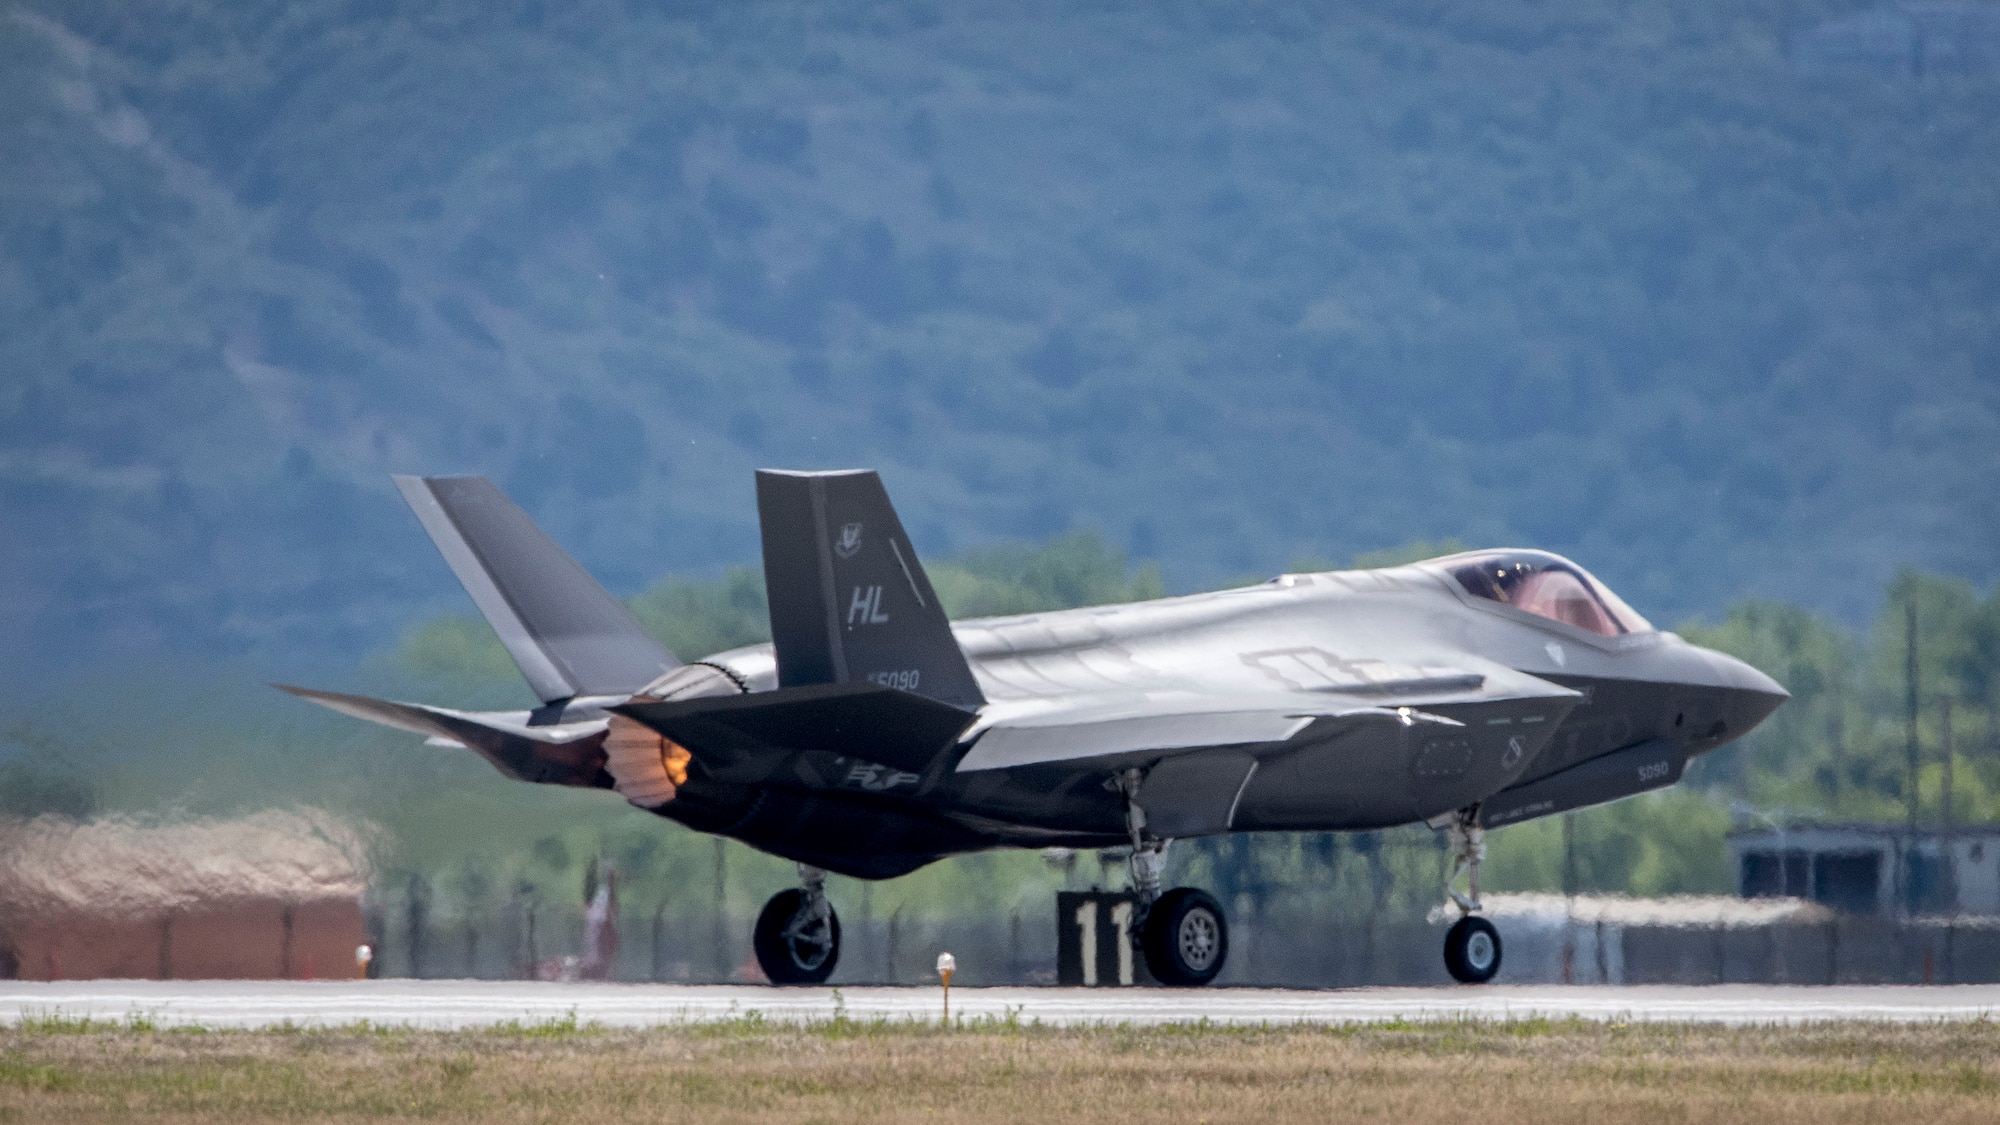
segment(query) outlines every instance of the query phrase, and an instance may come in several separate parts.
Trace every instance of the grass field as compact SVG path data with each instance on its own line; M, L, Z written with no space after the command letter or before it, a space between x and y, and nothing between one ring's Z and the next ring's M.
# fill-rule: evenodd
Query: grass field
M1533 1021L1249 1029L1208 1027L1054 1029L997 1021L950 1028L837 1020L804 1028L752 1019L627 1033L561 1023L452 1034L375 1029L204 1032L46 1019L0 1030L0 1122L224 1122L388 1120L621 1123L626 1122L1191 1122L1463 1119L1483 1125L1636 1122L1991 1122L2000 1118L2000 1023L1833 1024L1787 1029Z

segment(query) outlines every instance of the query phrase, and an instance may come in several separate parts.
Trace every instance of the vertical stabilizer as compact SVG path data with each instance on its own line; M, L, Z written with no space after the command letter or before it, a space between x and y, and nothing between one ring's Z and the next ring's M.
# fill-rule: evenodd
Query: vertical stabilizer
M393 478L424 527L537 694L545 703L574 697L632 693L681 663L643 629L626 609L485 477L398 477Z
M878 683L967 709L985 702L945 614L875 472L858 470L812 473L759 470L757 492L771 620L780 687L835 683Z

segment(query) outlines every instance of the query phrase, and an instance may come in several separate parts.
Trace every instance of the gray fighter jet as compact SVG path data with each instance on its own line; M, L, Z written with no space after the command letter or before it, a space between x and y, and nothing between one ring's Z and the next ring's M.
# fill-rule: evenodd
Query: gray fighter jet
M1461 914L1445 940L1445 962L1458 981L1489 981L1501 964L1500 936L1478 910L1485 830L1675 784L1689 759L1746 734L1788 697L1779 684L1744 663L1657 630L1578 565L1540 550L1481 550L1380 570L1281 575L1259 586L1133 604L950 622L874 471L763 472L756 483L773 641L681 663L484 477L396 478L406 499L544 704L530 712L474 712L285 687L332 709L477 751L508 777L546 784L614 789L636 807L798 862L802 884L769 900L753 932L758 961L774 983L823 982L839 958L840 928L822 873L881 880L948 856L997 847L1126 848L1143 915L1132 929L1155 980L1203 985L1220 972L1228 947L1223 907L1199 888L1161 888L1172 840L1244 831L1362 831L1420 822L1446 831L1456 863L1444 889Z

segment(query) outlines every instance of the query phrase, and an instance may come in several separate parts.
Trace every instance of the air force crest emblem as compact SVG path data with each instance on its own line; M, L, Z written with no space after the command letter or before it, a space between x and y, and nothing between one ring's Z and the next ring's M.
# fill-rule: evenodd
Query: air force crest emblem
M850 522L842 527L832 549L842 559L850 559L861 549L863 525L859 522Z

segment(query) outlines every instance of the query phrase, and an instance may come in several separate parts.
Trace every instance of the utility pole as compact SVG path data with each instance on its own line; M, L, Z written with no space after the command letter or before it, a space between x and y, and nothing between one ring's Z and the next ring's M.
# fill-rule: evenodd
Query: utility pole
M1561 824L1563 852L1563 892L1570 901L1570 907L1573 912L1577 886L1573 830L1574 812L1563 814Z
M1907 773L1907 815L1909 831L1914 834L1919 820L1919 734L1918 729L1920 686L1920 672L1918 650L1918 625L1916 600L1914 590L1906 604L1906 745Z
M1831 736L1834 767L1833 791L1830 795L1830 805L1835 810L1842 808L1842 795L1845 788L1845 775L1848 768L1845 723L1845 702L1847 669L1843 660L1833 680L1831 701L1833 710Z
M1943 760L1941 824L1948 839L1954 824L1953 797L1954 765L1953 710L1953 698L1949 694L1940 696L1942 756Z
M1574 982L1575 940L1575 897L1577 892L1573 830L1574 812L1567 812L1562 815L1561 827L1564 857L1563 888L1566 899L1566 908L1561 949L1562 982L1567 985Z
M1920 678L1916 592L1913 587L1906 602L1906 772L1907 826L1905 835L1898 849L1896 883L1900 890L1901 910L1906 917L1914 912L1914 888L1911 884L1911 867L1919 814L1919 734L1918 730Z

